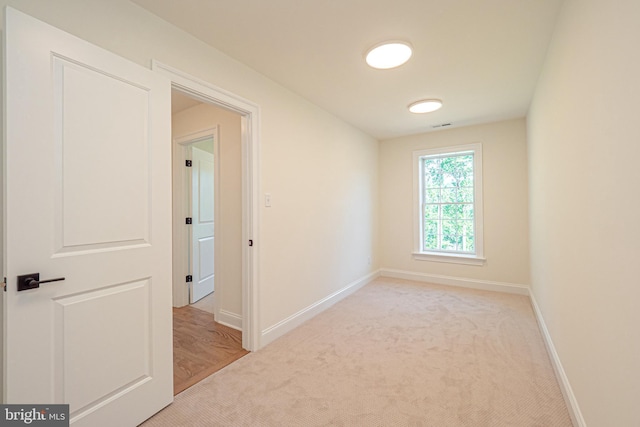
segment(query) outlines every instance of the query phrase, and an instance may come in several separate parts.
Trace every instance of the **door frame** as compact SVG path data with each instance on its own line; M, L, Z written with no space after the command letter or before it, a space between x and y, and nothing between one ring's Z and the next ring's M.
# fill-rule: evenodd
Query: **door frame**
M244 242L242 252L242 347L250 352L260 349L260 336L258 324L259 314L259 263L260 245L256 238L259 234L259 137L260 107L254 103L154 59L151 64L151 69L169 78L173 88L204 103L212 104L241 115L242 173L242 238Z
M191 158L191 149L193 144L208 138L213 138L214 142L213 154L214 158L214 272L214 289L221 290L221 284L217 283L215 274L219 271L220 263L218 255L222 249L222 236L219 211L220 207L220 178L219 126L215 126L195 132L174 137L172 149L173 157L172 161L173 167L173 268L173 307L180 307L190 304L190 286L185 286L185 276L191 268L190 261L191 257L186 256L193 251L189 244L189 235L191 231L185 224L184 218L192 215L192 171L185 166L185 161ZM214 318L219 319L219 298L214 298Z

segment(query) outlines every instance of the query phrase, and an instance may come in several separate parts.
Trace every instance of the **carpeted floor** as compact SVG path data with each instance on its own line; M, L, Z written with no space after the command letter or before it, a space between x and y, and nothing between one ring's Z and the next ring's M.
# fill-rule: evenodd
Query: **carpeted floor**
M571 426L571 422L527 297L522 296L418 283L394 279L378 279L258 352L248 355L177 396L174 403L146 422L143 427L166 426L466 426L472 427Z

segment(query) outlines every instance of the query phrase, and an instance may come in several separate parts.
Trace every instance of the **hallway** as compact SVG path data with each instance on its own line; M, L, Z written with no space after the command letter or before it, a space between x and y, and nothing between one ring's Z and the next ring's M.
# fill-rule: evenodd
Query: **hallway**
M173 309L173 318L174 378L174 396L247 354L249 353L242 348L242 332L231 328L214 321L213 314L193 306L187 306Z

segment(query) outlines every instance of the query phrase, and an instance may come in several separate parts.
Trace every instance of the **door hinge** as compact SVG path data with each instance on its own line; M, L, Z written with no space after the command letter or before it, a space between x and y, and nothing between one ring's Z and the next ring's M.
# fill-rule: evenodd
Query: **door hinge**
M187 168L188 167L192 167L192 160L186 160L185 164Z
M5 293L7 290L7 284L6 277L4 277L3 284L3 289Z
M252 247L253 245L253 241L251 238L249 241L249 246Z
M186 282L192 282L193 280L192 275L187 275L186 278Z
M187 217L186 220L186 224L188 225L192 224L192 219L191 217Z

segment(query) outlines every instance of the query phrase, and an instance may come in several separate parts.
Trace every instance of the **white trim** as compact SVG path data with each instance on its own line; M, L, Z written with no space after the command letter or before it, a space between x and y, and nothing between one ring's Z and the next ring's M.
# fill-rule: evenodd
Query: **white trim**
M529 287L522 284L515 284L511 283L490 281L448 276L413 272L384 268L380 270L381 277L389 277L416 281L444 285L500 292L523 295L529 295Z
M556 350L546 325L540 309L535 298L534 294L530 291L529 295L533 309L536 318L546 347L557 379L571 418L573 425L577 427L586 427L586 423L581 412L579 405L563 367L559 356Z
M234 313L221 309L218 314L215 318L216 322L237 330L242 331L242 316L236 313Z
M434 156L467 152L472 152L474 156L474 212L475 244L475 254L470 254L467 258L475 258L483 261L479 265L484 264L483 217L483 198L482 143L469 144L417 150L412 152L413 190L413 208L414 216L413 220L414 230L413 234L414 246L413 250L414 258L420 260L459 263L454 259L459 259L459 254L443 252L437 256L429 257L433 252L428 253L423 251L424 231L422 225L422 181L420 177L422 173L419 158L426 156ZM445 257L452 257L452 261L444 261ZM417 254L426 255L418 258Z
M352 294L365 285L379 276L379 271L374 271L361 278L354 281L337 291L309 306L299 311L262 331L262 335L261 344L266 345L289 332L328 308L337 302Z
M175 143L182 145L189 145L195 143L213 136L215 138L218 126L219 125L215 125L215 126L188 134L173 138Z
M449 263L472 265L482 265L486 262L486 258L480 258L478 257L465 255L448 253L439 253L429 252L431 253L423 252L414 252L412 255L415 260L423 261L427 261Z
M242 155L242 198L243 202L242 235L243 242L242 261L243 268L242 279L242 314L243 322L242 347L253 352L261 347L259 328L259 265L260 243L257 239L259 232L260 205L259 194L260 183L259 138L260 109L258 105L227 91L153 59L151 66L152 70L171 79L172 87L202 102L218 105L241 115ZM253 241L253 247L248 246L249 239Z

